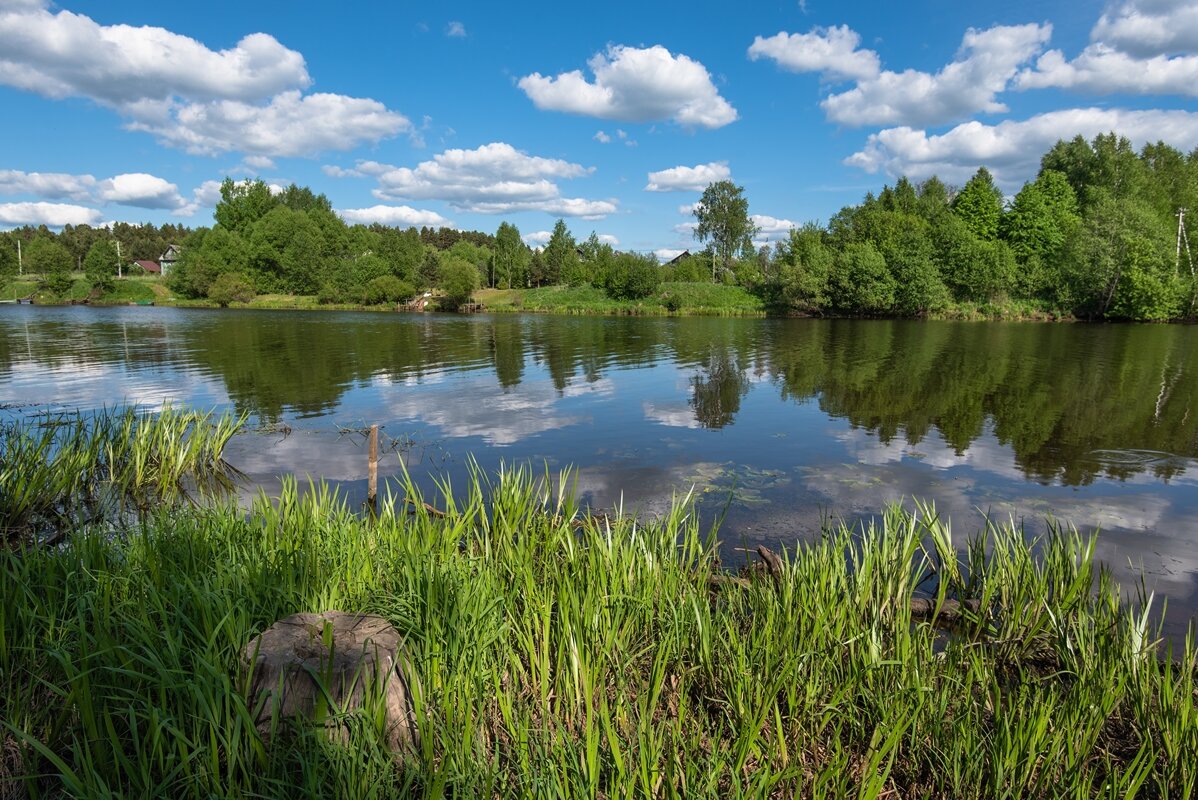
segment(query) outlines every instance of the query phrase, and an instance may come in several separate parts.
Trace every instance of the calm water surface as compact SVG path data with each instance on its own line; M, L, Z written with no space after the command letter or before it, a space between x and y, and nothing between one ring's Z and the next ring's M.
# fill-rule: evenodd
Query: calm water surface
M577 466L578 490L593 506L661 510L674 494L695 486L709 516L728 508L724 540L788 545L817 531L824 516L859 519L903 498L929 498L962 535L979 529L985 513L1040 529L1049 514L1084 529L1100 528L1100 555L1123 577L1142 564L1152 588L1169 597L1169 628L1179 631L1198 603L1198 327L816 320L577 318L542 316L455 316L352 313L59 308L0 306L0 401L7 415L132 403L152 408L169 403L249 412L255 432L237 438L228 459L269 490L286 474L322 476L342 483L355 499L365 493L365 446L353 429L379 422L392 449L382 466L398 472L401 459L418 479L464 476L471 454L489 471L503 462Z

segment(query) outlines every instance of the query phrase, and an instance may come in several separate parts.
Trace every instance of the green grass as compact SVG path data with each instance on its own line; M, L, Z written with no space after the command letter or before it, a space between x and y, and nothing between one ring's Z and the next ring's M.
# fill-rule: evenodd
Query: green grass
M66 547L0 551L0 784L11 796L314 797L1185 797L1193 794L1198 773L1195 641L1158 657L1149 599L1125 606L1107 573L1095 567L1093 541L1060 529L1032 545L1013 527L993 527L975 543L958 542L930 508L890 509L876 525L856 531L838 527L790 552L777 572L712 586L721 572L714 535L699 528L684 497L658 522L588 516L576 506L561 477L508 468L424 499L412 484L398 485L376 521L365 521L328 487L286 484L279 499L261 499L250 509L182 506L151 513L127 530L79 529ZM332 609L382 614L404 634L418 673L421 749L396 762L385 754L369 714L355 719L349 748L330 743L314 728L295 726L267 746L254 728L237 665L239 647L272 622L294 612ZM917 592L978 600L982 611L950 634L912 616L908 601Z

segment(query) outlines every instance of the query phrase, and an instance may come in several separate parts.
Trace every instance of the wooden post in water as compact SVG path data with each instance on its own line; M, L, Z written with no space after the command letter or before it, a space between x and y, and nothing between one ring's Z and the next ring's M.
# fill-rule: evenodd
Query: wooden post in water
M373 515L377 512L377 474L378 452L378 424L373 424L370 428L368 450L368 475L367 502Z

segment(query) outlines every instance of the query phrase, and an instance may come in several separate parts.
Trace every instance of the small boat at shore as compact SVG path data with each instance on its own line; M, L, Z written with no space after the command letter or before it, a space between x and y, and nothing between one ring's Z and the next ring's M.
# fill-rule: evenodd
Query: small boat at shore
M26 305L31 305L35 303L32 296L23 298L19 298L15 301L19 304Z

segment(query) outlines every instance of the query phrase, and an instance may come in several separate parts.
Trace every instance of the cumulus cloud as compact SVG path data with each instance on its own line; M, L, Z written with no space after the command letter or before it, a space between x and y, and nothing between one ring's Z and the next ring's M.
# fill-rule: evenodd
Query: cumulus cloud
M552 232L545 230L532 232L522 236L524 242L530 246L543 246L549 241L552 236Z
M620 243L618 238L614 235L610 234L598 234L597 238L600 243L609 245L616 248Z
M683 54L675 55L660 45L644 48L614 45L589 59L588 65L595 78L590 82L580 69L545 77L538 72L519 79L518 85L538 108L608 119L642 122L668 119L687 127L719 128L737 120L737 112L719 93L705 67Z
M686 250L680 249L661 248L654 250L654 255L662 262L667 262L682 254Z
M412 168L400 167L372 162L359 162L353 170L325 166L325 173L334 176L375 177L379 183L373 194L381 200L438 200L447 202L455 209L476 213L497 214L525 211L544 211L550 214L598 219L617 210L615 201L563 197L556 181L587 176L594 170L565 160L531 156L504 142L494 142L471 150L451 148Z
M910 69L900 73L888 71L858 81L854 88L825 98L821 104L830 120L847 125L939 125L980 112L995 113L1008 111L996 96L1006 89L1021 67L1040 52L1051 35L1052 25L1029 24L1016 26L996 26L982 31L971 29L965 34L957 58L934 75Z
M680 166L649 173L645 191L656 192L689 191L703 191L710 183L730 179L732 173L725 161L697 165L692 167Z
M1022 71L1016 81L1019 89L1060 88L1096 94L1126 93L1133 94L1167 94L1198 95L1198 23L1198 4L1173 0L1131 0L1116 5L1103 14L1091 32L1091 43L1074 60L1069 60L1061 50L1052 50L1041 56L1033 68Z
M43 3L9 1L0 6L0 83L53 98L85 97L114 110L125 118L128 129L152 133L164 144L202 155L238 151L263 157L309 155L328 149L347 149L412 129L409 120L374 100L327 94L302 95L311 82L303 56L263 32L246 35L231 49L216 51L193 39L155 26L101 25L86 16L63 10L51 13Z
M754 243L759 246L765 243L779 241L787 238L791 229L799 226L792 220L776 218L768 215L754 214L749 217L758 230Z
M1137 94L1171 94L1198 95L1198 54L1171 58L1161 55L1143 59L1117 50L1104 43L1097 43L1089 46L1075 59L1070 62L1060 50L1049 51L1039 58L1034 69L1021 72L1016 85L1019 89L1060 88L1096 94L1124 93Z
M158 27L121 25L103 26L86 16L64 10L53 13L35 3L6 3L0 11L0 83L58 98L72 96L85 97L116 107L148 98L166 99L173 95L202 99L230 98L252 100L288 89L307 87L311 83L302 54L289 49L267 34L257 33L245 37L229 50L214 51L194 39Z
M62 173L28 173L16 170L0 170L0 194L11 195L21 195L26 194L51 199L68 199L82 201L91 200L97 179L90 175L78 175Z
M263 156L303 156L327 150L349 150L363 143L374 142L410 129L411 121L374 100L322 93L303 95L298 91L288 91L275 96L264 106L233 100L175 105L164 118L132 120L128 128L153 134L163 143L199 155L212 155L232 151Z
M1129 110L1094 108L1079 108L1048 112L1023 120L1006 120L991 126L975 121L961 124L938 136L908 127L889 128L870 135L864 148L846 159L845 163L872 173L882 172L892 177L905 175L917 181L935 174L948 182L963 183L979 166L986 165L1003 191L1012 192L1036 173L1040 156L1058 140L1080 135L1089 138L1114 129L1137 145L1163 140L1185 151L1198 147L1198 112L1174 110Z
M1191 53L1198 49L1198 6L1189 0L1129 0L1112 5L1100 18L1091 33L1092 40L1101 41L1121 51L1141 58L1180 53Z
M830 79L847 79L866 80L876 77L880 70L880 59L874 51L859 49L860 36L846 25L815 29L805 34L790 34L784 31L770 37L757 36L747 52L751 60L766 58L773 60L781 67L794 72L818 72Z
M367 208L338 210L338 214L349 223L371 224L376 223L390 226L405 227L450 227L452 222L434 211L415 209L405 205L400 206L377 205Z
M446 36L454 38L461 38L466 37L467 33L463 23L459 21L452 21L448 23L446 30Z
M144 173L130 173L118 175L99 184L97 195L104 202L154 209L180 209L188 203L180 194L177 185L159 177Z
M95 209L73 204L38 202L0 203L0 224L12 226L35 225L45 225L52 228L60 228L66 225L95 225L103 219L102 213Z
M611 143L611 137L607 133L602 130L598 130L594 136L593 139L603 144Z
M16 170L0 170L0 194L17 195L31 195L44 199L67 199L84 202L125 205L144 208L169 210L184 215L190 215L194 210L178 189L177 185L159 177L145 173L128 173L101 180L89 174L43 173L28 173Z

